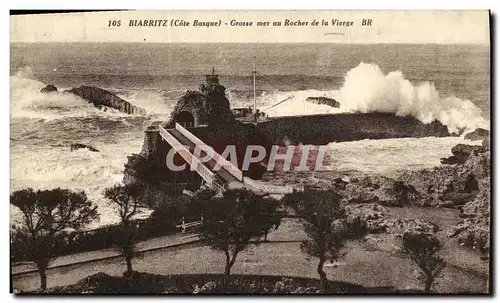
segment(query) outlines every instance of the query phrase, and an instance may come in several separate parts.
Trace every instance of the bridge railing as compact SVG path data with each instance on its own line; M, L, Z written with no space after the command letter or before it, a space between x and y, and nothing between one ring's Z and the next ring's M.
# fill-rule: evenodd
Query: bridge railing
M168 144L174 148L177 153L190 165L192 170L196 171L209 185L217 187L219 189L224 189L224 186L218 182L216 177L214 173L207 167L202 163L184 146L171 134L161 126L159 126L159 132L162 138L167 141Z
M177 122L175 128L180 132L187 138L196 145L205 147L208 149L210 149L213 154L214 159L217 163L223 167L239 181L243 182L243 172L239 168L229 161L216 152L213 148L209 146L197 137L179 124Z

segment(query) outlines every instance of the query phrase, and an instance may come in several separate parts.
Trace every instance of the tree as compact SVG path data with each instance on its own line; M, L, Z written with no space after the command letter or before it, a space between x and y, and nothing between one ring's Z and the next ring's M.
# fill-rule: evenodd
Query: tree
M284 200L286 204L291 206L301 220L305 231L309 238L301 243L301 250L308 255L320 259L317 267L317 271L320 277L320 288L323 292L327 291L327 276L323 269L324 264L328 259L332 262L340 258L342 249L346 240L355 236L350 230L349 231L346 213L340 202L341 196L332 190L319 190L311 188L305 188L303 192L296 192L285 195Z
M236 260L237 255L248 247L252 240L259 241L257 240L265 234L265 228L268 224L265 219L269 212L275 212L276 210L266 206L266 199L250 191L243 189L226 190L221 197L214 196L209 200L201 201L203 204L204 222L199 229L201 241L213 249L224 252L226 259L224 275L230 275L230 271Z
M440 256L438 254L442 247L441 243L434 235L423 233L408 233L408 232L403 235L402 243L403 249L403 253L409 257L419 268L420 277L424 283L426 292L430 291L434 282L446 265L444 259Z
M19 208L23 215L23 220L21 226L13 226L12 235L12 245L20 244L24 248L27 259L32 260L37 266L40 277L40 286L43 290L47 288L47 280L46 271L52 259L57 256L57 243L64 235L66 230L70 229L79 230L87 224L98 219L97 206L92 206L92 202L88 200L84 191L76 192L65 189L58 188L50 190L39 190L35 191L31 188L15 191L10 197L10 203Z
M126 274L129 275L133 274L132 259L135 254L135 247L138 235L138 228L137 223L132 219L144 205L144 201L141 197L141 189L137 186L131 186L116 185L105 189L104 196L109 199L118 206L117 211L120 218L120 223L121 227L118 234L115 238L116 243L126 260L127 268Z
M264 213L262 217L264 237L264 241L268 241L267 240L268 233L272 230L277 230L280 226L283 215L281 212L277 211L279 207L279 201L273 198L267 197L264 204Z

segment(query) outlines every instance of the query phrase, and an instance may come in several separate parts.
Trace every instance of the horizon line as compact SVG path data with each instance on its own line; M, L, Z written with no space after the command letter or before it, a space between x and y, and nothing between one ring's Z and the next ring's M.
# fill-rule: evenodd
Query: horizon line
M43 44L58 43L62 44L77 43L107 43L114 44L112 43L121 44L340 44L349 45L353 44L358 45L381 45L394 44L417 45L460 45L483 46L491 46L491 42L486 43L476 42L402 42L371 42L373 43L365 42L325 42L321 41L299 42L208 42L204 41L196 42L174 42L152 41L10 41L10 44Z

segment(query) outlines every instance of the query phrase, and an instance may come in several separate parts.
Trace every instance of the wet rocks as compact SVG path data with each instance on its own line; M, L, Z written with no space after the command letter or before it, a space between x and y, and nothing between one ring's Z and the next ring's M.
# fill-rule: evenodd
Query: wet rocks
M103 106L113 108L118 110L121 112L129 114L146 114L145 110L133 105L110 92L100 88L91 86L81 86L67 91L79 96L95 106L100 108Z
M423 220L417 219L399 219L392 218L378 221L376 225L377 230L382 232L394 234L403 234L407 232L414 233L427 233L431 232L434 233L438 231L439 227L435 224L431 222Z
M370 221L382 219L386 214L390 212L388 208L380 205L376 203L370 203L366 204L350 204L346 206L347 215L349 220L354 220L355 218L359 218L364 221Z
M392 217L389 209L381 205L394 206L402 206L410 204L427 207L446 207L459 209L462 220L456 225L450 228L446 227L449 237L454 238L461 245L469 247L478 251L487 259L490 246L491 167L490 146L489 138L485 138L482 145L469 145L459 144L452 148L454 165L443 165L429 169L403 172L396 180L385 177L376 177L354 178L347 182L340 179L335 179L331 182L330 186L342 194L349 220L360 220L365 223L369 232L376 233L404 234L406 232L415 232L420 233L437 232L440 228L435 224L427 221L416 219L400 219Z
M489 138L485 138L482 142L482 147L486 150L490 150L490 138L488 137Z
M339 177L332 180L331 186L337 190L342 191L346 190L346 186L350 183L346 181L344 181L341 177L340 179Z
M463 220L451 229L448 235L450 237L456 238L457 242L462 246L466 246L478 251L483 254L487 254L489 252L490 244L490 216L485 214L475 217L471 218L467 218Z
M485 149L483 146L459 144L455 146L451 150L453 154L454 155L447 158L442 158L441 161L442 164L464 164L467 160L471 154L472 154L476 155L485 151Z
M461 207L460 217L464 219L461 221L449 231L448 236L456 238L458 242L462 245L470 247L484 254L485 254L489 251L490 243L490 219L491 211L490 207L491 203L490 186L491 179L488 177L480 180L479 185L480 191L475 198Z
M70 145L70 150L72 151L80 149L87 149L92 152L100 152L97 149L89 145L78 143L74 143Z
M426 207L436 207L459 208L474 200L482 187L489 187L489 181L483 181L484 178L489 178L491 168L490 151L482 146L475 145L473 146L460 144L452 148L452 152L461 159L457 165L444 165L433 168L416 171L405 171L395 179L380 176L357 178L353 178L348 182L338 178L331 181L330 187L343 195L344 204L375 203L387 206L405 206L411 204Z
M458 151L464 151L469 154L465 162L454 165L445 165L425 170L405 172L401 175L399 179L407 184L413 185L420 195L421 206L460 206L474 199L479 191L479 184L481 179L489 176L490 172L490 152L485 150L480 146L474 146L465 148L455 148L455 154Z
M353 178L348 182L338 178L331 181L330 187L343 195L344 204L375 203L387 206L405 206L411 204L426 207L437 207L456 208L467 207L469 202L474 201L482 187L489 189L489 177L491 168L490 151L482 146L475 145L473 146L460 144L452 148L453 153L461 158L460 163L453 165L444 165L433 168L416 171L405 171L395 179L380 176L357 178Z
M77 88L73 88L69 90L66 90L62 93L72 93L82 98L88 102L99 108L104 108L105 111L108 107L116 109L123 113L132 114L146 114L145 110L133 105L110 92L100 88L91 86L81 86ZM50 84L41 89L41 93L59 92L56 86Z
M46 86L41 89L40 92L43 93L58 92L58 90L56 86L50 84Z
M473 200L467 203L462 207L461 206L461 210L460 217L468 217L477 216L483 214L490 214L490 204L491 198L489 186L490 186L490 178L486 178L481 180L481 182L479 186L481 190Z
M337 108L341 107L340 106L340 103L334 99L333 98L323 97L309 97L305 100L308 102L314 103L317 104L322 104Z
M489 146L489 141L487 137L481 146L471 146L460 144L454 147L451 151L456 155L462 153L467 155L466 159L454 166L445 165L429 170L423 170L416 172L409 172L403 175L402 179L412 185L430 202L429 206L452 207L460 209L460 217L464 219L448 231L448 236L455 238L460 244L477 250L483 254L487 254L490 246L490 213L491 197L490 193L491 181L491 162Z
M489 138L489 134L490 134L488 130L481 128L477 128L477 129L470 133L466 134L464 138L467 140L475 141L484 139Z
M455 237L460 244L476 250L483 254L488 254L490 245L490 223L491 213L490 209L491 203L491 168L490 151L485 152L477 155L472 155L463 166L460 168L474 175L477 181L473 186L478 189L474 198L464 204L461 208L461 212L460 216L464 219L455 226L450 233L450 237Z
M418 193L412 185L406 185L403 181L398 181L385 177L366 177L359 180L355 178L345 185L344 195L345 199L348 203L372 203L376 202L382 205L389 206L402 206L406 205L418 197Z
M438 226L434 223L418 219L398 219L389 217L390 213L390 209L387 208L376 203L370 203L366 204L351 204L346 206L347 215L349 221L353 221L359 219L364 222L366 222L367 230L372 233L404 234L406 232L423 232L421 233L436 232L439 230Z

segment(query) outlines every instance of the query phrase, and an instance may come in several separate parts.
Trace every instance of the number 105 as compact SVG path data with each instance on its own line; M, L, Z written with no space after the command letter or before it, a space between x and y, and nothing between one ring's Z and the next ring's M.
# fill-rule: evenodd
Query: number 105
M121 20L109 20L108 25L108 27L117 27L121 26Z

